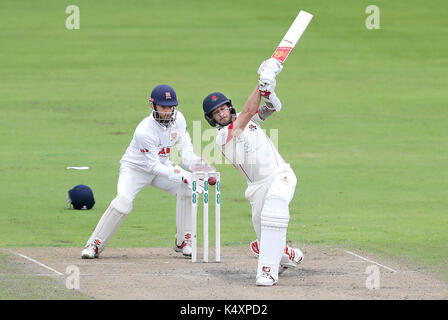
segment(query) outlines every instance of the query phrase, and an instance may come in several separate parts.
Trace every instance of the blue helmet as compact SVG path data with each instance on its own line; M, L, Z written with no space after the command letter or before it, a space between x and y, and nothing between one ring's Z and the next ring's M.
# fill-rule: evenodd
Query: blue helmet
M174 90L171 86L164 84L156 86L152 91L151 94L151 101L155 104L163 106L177 106L178 104L177 98L176 94Z
M69 190L68 193L67 205L69 206L71 205L74 209L81 210L88 210L94 207L95 202L93 193L90 187L80 184Z
M210 94L203 100L203 106L204 116L205 118L211 126L215 127L215 126L219 124L214 120L211 114L214 110L223 105L226 104L229 106L230 111L232 115L236 115L236 111L233 106L230 99L229 99L223 94L219 92L215 92Z
M176 120L177 114L177 109L178 103L177 96L174 90L171 86L164 84L156 86L152 91L150 98L150 104L153 109L153 116L156 121L162 125L166 127L172 124ZM161 117L160 112L156 110L156 105L164 106L173 107L173 111L170 114L169 118L165 119Z

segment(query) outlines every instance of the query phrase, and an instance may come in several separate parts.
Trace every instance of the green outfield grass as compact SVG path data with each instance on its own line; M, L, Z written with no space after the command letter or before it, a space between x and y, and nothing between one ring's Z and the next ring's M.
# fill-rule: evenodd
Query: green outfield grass
M168 83L176 89L182 111L190 128L199 119L203 129L208 128L201 111L202 100L208 93L218 90L229 96L239 111L256 83L258 64L271 55L299 9L306 9L316 16L291 55L277 81L277 93L283 103L283 111L271 117L264 125L267 130L278 129L280 153L292 166L299 180L296 194L290 206L291 217L287 239L300 244L331 244L365 250L438 268L447 274L448 234L448 77L446 1L374 1L380 9L381 30L368 30L365 25L367 1L228 1L216 3L211 1L35 1L31 2L2 0L0 7L0 172L2 189L0 193L0 247L47 246L82 247L115 194L120 159L131 139L136 126L150 111L146 100L155 84ZM175 232L175 198L154 188L146 188L135 200L134 209L109 243L110 247L172 246ZM227 245L245 245L255 238L251 222L249 203L244 199L245 181L231 165L216 165L222 173L222 244ZM73 211L64 208L67 190L80 183L92 186L97 203L92 211ZM78 4L81 14L81 29L68 31L65 27L65 7ZM91 166L90 170L81 172L65 170L66 166Z

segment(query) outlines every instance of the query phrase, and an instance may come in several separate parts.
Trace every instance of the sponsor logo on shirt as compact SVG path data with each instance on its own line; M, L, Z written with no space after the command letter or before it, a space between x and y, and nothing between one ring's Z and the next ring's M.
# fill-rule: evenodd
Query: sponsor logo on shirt
M164 148L166 147L162 148L159 152L158 155L169 155L170 151L170 147L168 147Z
M255 125L251 124L250 123L249 128L252 132L253 131L257 129L257 127Z

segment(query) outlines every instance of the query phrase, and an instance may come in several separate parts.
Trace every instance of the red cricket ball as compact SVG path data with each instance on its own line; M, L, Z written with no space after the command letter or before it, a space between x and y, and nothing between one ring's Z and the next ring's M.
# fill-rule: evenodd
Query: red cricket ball
M208 180L208 184L213 186L213 185L217 184L215 183L217 182L215 177L209 177Z

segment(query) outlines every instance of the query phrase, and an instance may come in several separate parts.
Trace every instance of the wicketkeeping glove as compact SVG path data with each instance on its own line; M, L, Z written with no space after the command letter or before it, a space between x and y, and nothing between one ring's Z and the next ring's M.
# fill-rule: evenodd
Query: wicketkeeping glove
M216 168L215 168L204 160L205 159L199 158L191 165L191 171L196 172L200 171L207 172L216 172Z
M192 178L192 174L189 172L180 167L180 166L176 165L173 169L173 172L169 175L168 179L172 180L173 181L179 181L184 183L187 184L190 189L192 189L192 182L193 182ZM204 182L203 179L198 179L197 182L197 192L199 193L203 193L204 186Z

